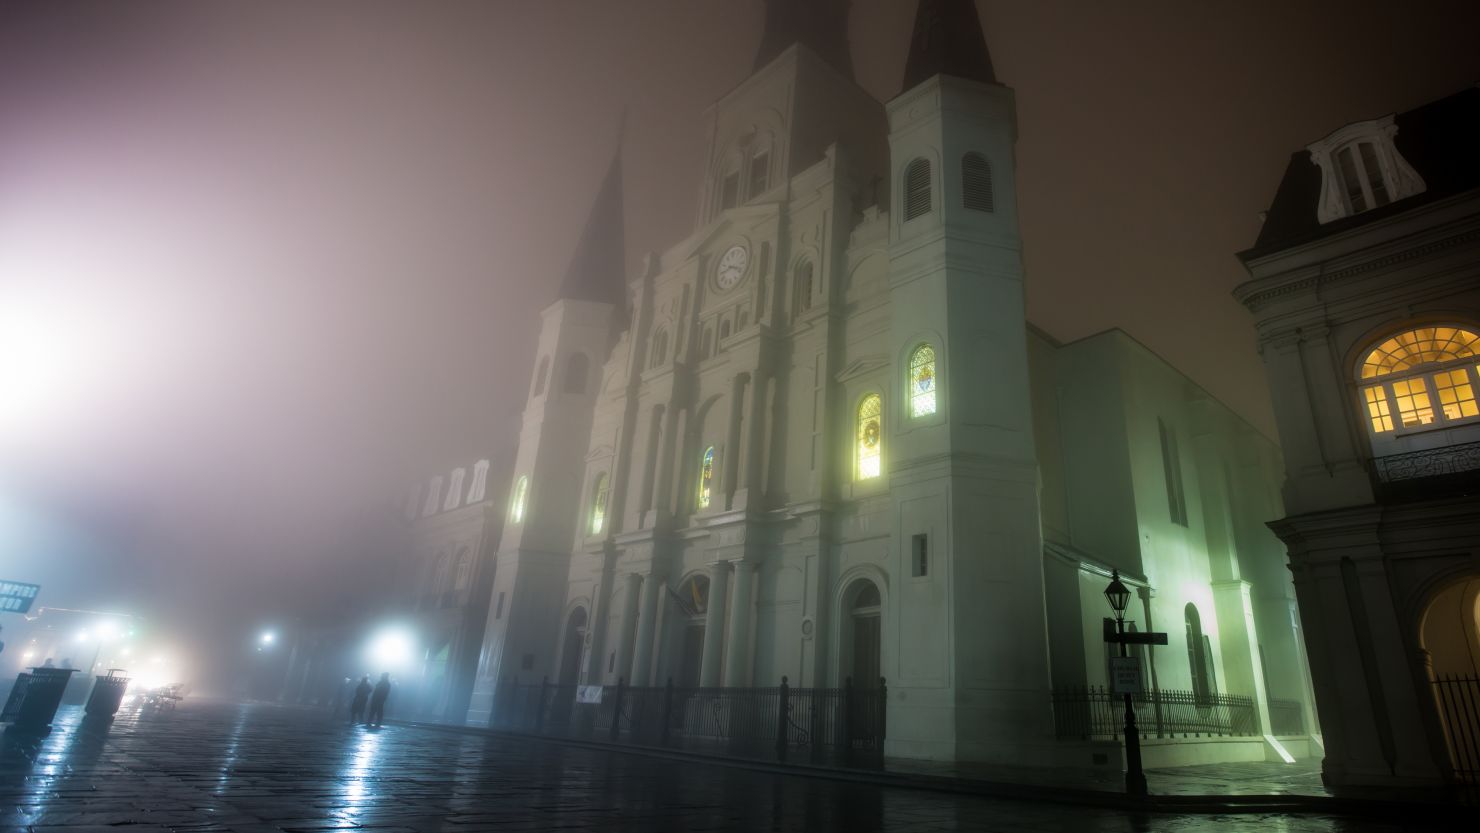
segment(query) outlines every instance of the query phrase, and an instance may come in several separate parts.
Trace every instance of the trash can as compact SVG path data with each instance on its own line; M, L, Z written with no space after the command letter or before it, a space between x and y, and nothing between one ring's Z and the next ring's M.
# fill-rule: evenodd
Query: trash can
M122 674L125 669L110 669L106 676L96 677L85 710L87 716L96 718L112 717L118 710L130 679Z
M0 723L7 723L12 721L17 717L31 679L31 675L24 672L19 673L3 708L0 712Z
M39 731L48 730L72 675L78 669L46 668L31 668L30 680L13 725L15 728Z

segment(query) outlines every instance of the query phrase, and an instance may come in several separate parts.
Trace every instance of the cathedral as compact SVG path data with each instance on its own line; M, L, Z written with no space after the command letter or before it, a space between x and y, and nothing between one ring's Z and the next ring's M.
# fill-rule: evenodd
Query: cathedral
M853 81L845 0L771 0L752 73L702 114L707 153L692 233L627 273L620 156L612 163L555 300L543 310L466 721L490 724L508 678L568 684L702 687L875 685L887 682L888 755L915 758L1078 765L1103 764L1108 740L1071 719L1110 676L1104 591L1114 569L1134 594L1125 618L1168 642L1137 647L1146 701L1208 714L1225 701L1248 705L1241 732L1147 730L1146 765L1318 756L1320 740L1284 548L1264 524L1282 515L1278 446L1145 347L1118 329L1062 344L1026 320L1016 181L1014 92L997 77L972 0L920 0L899 94L882 104Z

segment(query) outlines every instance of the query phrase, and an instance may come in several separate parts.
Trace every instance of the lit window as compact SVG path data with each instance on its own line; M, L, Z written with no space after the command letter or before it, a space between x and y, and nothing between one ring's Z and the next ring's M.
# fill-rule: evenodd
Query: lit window
M1373 386L1363 389L1365 399L1373 430L1378 433L1393 430L1394 426L1392 419L1389 405L1382 387Z
M511 498L510 516L513 523L522 523L525 513L528 485L528 476L521 476L516 482Z
M879 394L870 394L863 399L858 409L857 418L857 479L862 480L878 477L881 472L881 444L882 436L881 413L881 400Z
M909 392L911 417L919 417L936 413L937 382L936 377L936 356L933 347L928 344L919 344L911 355L909 365Z
M1425 428L1480 417L1475 391L1480 379L1473 361L1480 353L1480 335L1470 329L1453 326L1428 326L1412 329L1389 337L1368 352L1361 365L1360 378L1377 382L1362 387L1363 402L1373 432L1380 435L1401 428Z
M593 487L593 496L590 523L590 535L598 535L603 532L609 492L609 482L607 474L603 472L597 478Z
M906 222L929 213L932 209L930 161L920 158L914 160L907 165L904 175L904 207L903 218Z
M697 494L697 504L700 509L709 508L711 500L715 450L711 445L704 452L701 458L701 466L698 483Z
M1399 418L1404 427L1411 427L1433 423L1434 416L1424 379L1421 377L1393 382L1391 386L1395 397Z

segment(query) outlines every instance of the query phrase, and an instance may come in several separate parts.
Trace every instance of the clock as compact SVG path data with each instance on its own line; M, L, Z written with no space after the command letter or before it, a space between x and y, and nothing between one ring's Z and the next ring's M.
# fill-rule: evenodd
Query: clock
M716 284L720 290L727 291L738 285L745 273L748 265L748 251L744 246L736 245L730 248L720 257L716 271Z

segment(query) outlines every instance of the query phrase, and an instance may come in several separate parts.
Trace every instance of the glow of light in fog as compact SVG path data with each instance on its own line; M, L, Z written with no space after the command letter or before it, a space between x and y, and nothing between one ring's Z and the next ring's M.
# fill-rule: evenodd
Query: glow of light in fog
M267 646L271 645L275 642L276 636L274 632L270 631L264 631L259 637L259 643L263 646Z
M366 657L372 664L375 672L398 671L404 670L412 660L414 647L414 637L409 631L398 627L387 627L376 634L370 641L367 648Z

